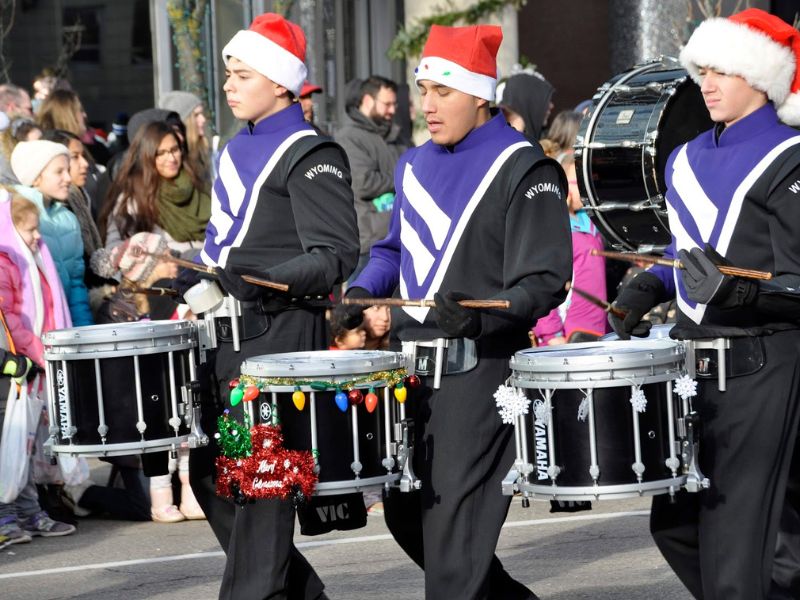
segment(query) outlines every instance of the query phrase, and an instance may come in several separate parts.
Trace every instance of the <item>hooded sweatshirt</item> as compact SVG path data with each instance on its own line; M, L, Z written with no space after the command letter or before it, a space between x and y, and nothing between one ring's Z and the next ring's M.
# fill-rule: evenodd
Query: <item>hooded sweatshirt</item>
M550 102L555 90L553 86L539 74L520 73L509 78L505 84L500 104L509 108L521 116L525 124L525 134L531 138L538 140L541 134Z

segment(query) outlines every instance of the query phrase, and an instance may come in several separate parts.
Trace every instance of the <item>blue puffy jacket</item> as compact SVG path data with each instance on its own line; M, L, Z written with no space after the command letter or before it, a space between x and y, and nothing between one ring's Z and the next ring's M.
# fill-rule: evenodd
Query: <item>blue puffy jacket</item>
M51 253L66 295L72 320L75 327L94 324L89 304L88 292L84 282L84 272L85 268L83 244L79 223L76 217L67 207L66 203L51 201L45 209L43 194L34 188L20 185L14 187L18 192L36 204L39 209L39 230Z

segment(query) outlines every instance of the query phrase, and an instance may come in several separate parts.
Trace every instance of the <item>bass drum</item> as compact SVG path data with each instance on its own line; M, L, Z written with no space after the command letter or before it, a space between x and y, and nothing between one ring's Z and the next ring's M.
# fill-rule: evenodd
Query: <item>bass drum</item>
M692 139L713 125L707 111L699 88L675 59L666 57L638 66L614 78L599 88L593 99L591 111L583 120L575 145L576 170L583 201L593 220L611 245L617 249L648 253L662 251L671 241L664 198L665 189L664 172L667 159L674 148Z

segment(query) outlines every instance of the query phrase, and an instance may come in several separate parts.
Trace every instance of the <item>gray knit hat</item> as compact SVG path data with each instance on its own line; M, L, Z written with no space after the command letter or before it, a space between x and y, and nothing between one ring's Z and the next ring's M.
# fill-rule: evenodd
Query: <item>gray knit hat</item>
M171 91L160 97L158 104L158 108L166 109L177 112L185 123L194 109L202 104L202 102L199 97L192 93L184 91Z

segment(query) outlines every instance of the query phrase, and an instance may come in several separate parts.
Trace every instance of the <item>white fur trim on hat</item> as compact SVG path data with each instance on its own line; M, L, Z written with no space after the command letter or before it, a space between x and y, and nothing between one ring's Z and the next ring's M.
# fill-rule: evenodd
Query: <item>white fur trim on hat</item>
M298 98L307 75L307 67L297 56L261 34L251 30L239 30L222 50L223 58L226 66L230 57L236 58L277 84L285 87Z
M777 112L781 121L788 125L796 127L800 125L800 93L795 92L789 95L785 101L778 107Z
M791 49L778 43L767 35L743 24L732 21L726 18L714 18L705 21L699 25L680 54L680 61L695 81L700 85L701 80L699 69L706 67L725 74L741 76L755 89L765 92L779 109L789 94L794 77L797 64L796 59Z
M10 160L12 171L22 185L31 186L45 168L56 156L63 155L69 157L69 152L66 146L48 140L20 141L12 152Z
M443 58L429 56L421 59L419 65L415 71L415 82L422 80L428 80L489 101L494 101L497 83L496 79L490 76L470 71L459 64Z

